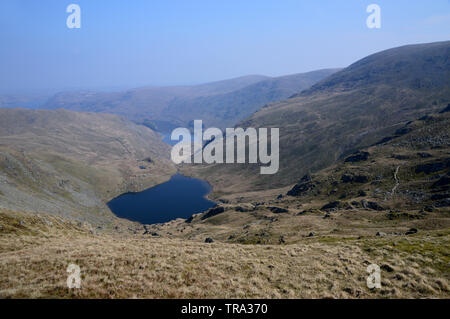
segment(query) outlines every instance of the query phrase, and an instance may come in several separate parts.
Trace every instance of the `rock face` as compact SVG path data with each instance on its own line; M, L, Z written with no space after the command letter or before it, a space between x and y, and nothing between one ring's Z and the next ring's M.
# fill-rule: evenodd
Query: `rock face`
M300 196L308 192L314 188L315 186L310 175L308 174L303 176L299 182L290 190L287 193L288 196Z
M206 219L222 213L225 211L224 207L220 206L216 206L212 208L211 208L206 214L201 217L201 220L205 220Z
M359 152L357 152L353 154L345 159L345 162L354 162L367 161L370 154L370 153L363 151Z
M343 176L342 174L341 181L344 183L367 183L368 181L368 177L363 175L354 175L344 174Z
M441 161L430 163L422 164L417 166L415 172L418 173L422 173L428 174L440 171L450 167L450 158L448 158L443 161Z
M442 114L448 112L450 112L450 104L448 104L446 108L445 108L438 113Z

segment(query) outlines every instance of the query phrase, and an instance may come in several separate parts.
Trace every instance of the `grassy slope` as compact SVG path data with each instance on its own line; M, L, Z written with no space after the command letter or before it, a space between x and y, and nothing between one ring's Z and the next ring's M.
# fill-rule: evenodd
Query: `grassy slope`
M21 109L0 109L0 207L23 210L52 213L100 223L106 220L111 220L112 215L105 205L106 201L126 191L139 190L165 181L176 171L168 156L168 147L160 141L160 137L148 128L136 125L115 115L80 113L62 110L54 111L36 111ZM151 157L151 162L146 160Z
M206 244L201 242L130 235L114 236L107 234L96 234L84 226L78 226L68 221L49 216L39 216L1 210L0 218L0 297L43 298L204 298L247 298L251 297L272 298L391 298L450 297L448 284L449 240L448 232L429 232L404 238L366 238L361 240L329 241L312 238L299 243L285 246L261 245L242 245L218 243ZM366 266L372 262L382 266L382 289L370 291L366 286ZM66 270L69 263L75 263L81 267L82 288L69 290L66 285L67 275Z

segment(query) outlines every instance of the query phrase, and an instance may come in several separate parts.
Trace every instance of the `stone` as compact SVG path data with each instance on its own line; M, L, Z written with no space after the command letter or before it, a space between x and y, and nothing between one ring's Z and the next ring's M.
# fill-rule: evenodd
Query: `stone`
M383 264L380 268L385 271L388 272L392 272L394 271L394 267L393 269L390 265L386 264Z
M205 243L212 243L215 241L211 238L209 237L205 239Z
M341 206L341 202L339 201L332 201L334 202L330 202L321 207L321 210L325 211L334 210L340 207Z
M383 232L378 232L377 231L376 236L380 237L384 237L388 235L387 234Z
M290 190L287 193L288 196L300 196L310 191L315 188L315 186L310 175L308 174L303 176L297 184Z
M272 213L277 214L284 213L288 213L288 210L283 208L277 207L268 207L268 208Z
M317 234L315 232L310 232L307 237L313 237Z
M380 211L384 210L384 208L376 202L369 201L367 204L367 208L374 210Z
M428 158L432 157L432 155L428 153L422 152L420 152L416 154L418 155L418 156L422 158Z
M200 220L204 220L211 217L215 216L224 212L225 211L224 207L220 206L216 206L212 208L200 218L202 219Z
M406 235L416 234L418 231L416 228L412 228L408 230L405 234Z

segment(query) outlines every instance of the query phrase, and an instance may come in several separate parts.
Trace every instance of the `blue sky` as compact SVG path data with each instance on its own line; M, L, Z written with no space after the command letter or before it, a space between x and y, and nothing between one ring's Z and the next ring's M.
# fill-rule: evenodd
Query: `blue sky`
M385 1L377 0L366 1L358 0L333 1L271 0L204 0L165 1L151 0L44 0L0 0L0 93L46 90L59 90L87 88L98 89L127 88L148 85L194 84L250 74L262 74L272 76L304 72L322 68L346 66L367 55L381 50L406 44L450 40L450 0ZM368 15L365 8L373 2L381 6L382 29L368 29L365 22ZM66 8L71 2L81 6L81 29L68 29Z

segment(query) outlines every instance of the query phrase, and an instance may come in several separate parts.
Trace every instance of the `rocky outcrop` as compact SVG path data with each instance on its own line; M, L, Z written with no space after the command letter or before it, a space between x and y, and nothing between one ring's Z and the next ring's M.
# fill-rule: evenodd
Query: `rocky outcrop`
M353 154L345 159L345 162L354 162L367 161L369 157L370 153L369 152L361 151Z
M277 207L268 207L268 208L271 212L276 214L283 213L288 213L288 210L283 208Z
M224 207L220 206L216 206L210 209L209 209L207 213L201 217L201 220L204 220L211 217L215 216L224 212L225 211Z
M339 201L332 201L334 202L330 202L321 207L321 210L326 211L336 210L342 206L342 203Z
M422 173L428 174L437 172L443 170L447 168L450 168L450 158L447 158L446 160L423 164L416 166L415 172L418 173Z
M312 181L312 177L308 174L304 175L301 179L292 189L287 192L287 195L292 196L301 196L307 193L313 189L315 188L315 184Z

